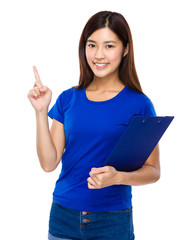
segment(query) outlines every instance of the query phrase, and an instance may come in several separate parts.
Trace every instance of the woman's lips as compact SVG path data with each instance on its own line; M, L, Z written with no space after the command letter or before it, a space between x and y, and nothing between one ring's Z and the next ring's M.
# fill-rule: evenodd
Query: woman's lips
M108 65L108 63L94 63L96 68L99 69L103 69L107 67Z

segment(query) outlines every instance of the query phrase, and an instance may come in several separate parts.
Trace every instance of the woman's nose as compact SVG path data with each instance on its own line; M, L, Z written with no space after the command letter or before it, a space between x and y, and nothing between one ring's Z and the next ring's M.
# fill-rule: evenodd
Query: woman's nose
M102 48L98 48L96 51L95 56L96 59L103 59L105 57L104 54L103 49Z

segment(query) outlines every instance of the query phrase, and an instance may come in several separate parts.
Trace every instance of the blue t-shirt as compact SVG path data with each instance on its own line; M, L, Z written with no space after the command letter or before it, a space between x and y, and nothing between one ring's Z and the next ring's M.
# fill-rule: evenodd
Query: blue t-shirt
M88 99L86 95L86 88L78 90L74 88L67 89L60 94L55 104L48 113L48 116L64 124L65 137L66 139L64 152L62 158L62 169L59 178L56 183L53 195L53 200L66 207L81 211L93 212L112 211L130 208L132 205L132 191L131 186L125 185L115 185L99 189L88 189L87 180L92 167L103 167L108 156L111 152L126 128L133 115L156 115L154 108L149 98L142 94L125 87L114 97L105 101L93 101Z

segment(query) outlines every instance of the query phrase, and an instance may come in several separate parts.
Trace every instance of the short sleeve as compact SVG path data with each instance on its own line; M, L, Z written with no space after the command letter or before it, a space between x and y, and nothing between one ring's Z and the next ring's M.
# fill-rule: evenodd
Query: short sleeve
M143 115L148 116L156 116L156 112L154 107L153 104L149 98L147 98L147 101L145 103L144 111Z
M55 103L48 113L48 115L49 117L58 121L63 124L64 124L64 118L63 105L64 103L63 94L64 96L63 92L62 92L57 99Z

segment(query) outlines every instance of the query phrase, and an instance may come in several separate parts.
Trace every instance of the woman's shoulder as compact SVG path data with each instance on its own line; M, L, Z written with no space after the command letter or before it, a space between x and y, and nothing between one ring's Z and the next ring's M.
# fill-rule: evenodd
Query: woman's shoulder
M134 90L128 87L127 88L126 86L128 95L136 100L144 101L148 102L146 101L150 101L150 98L146 95L145 94Z
M70 94L76 93L80 91L82 89L77 89L74 87L70 87L70 88L63 90L61 94L67 95Z
M58 99L60 99L60 100L63 104L67 104L74 100L77 93L78 94L79 94L79 90L74 88L75 87L72 87L68 88L64 90L59 94Z
M143 110L140 110L144 112L144 114L147 114L147 112L154 115L156 114L155 111L153 104L150 98L143 93L138 92L129 88L128 87L128 92L129 100L128 98L129 103L131 103L138 108L138 107Z
M60 94L58 95L63 98L64 97L65 98L75 92L76 89L72 87L62 90Z

